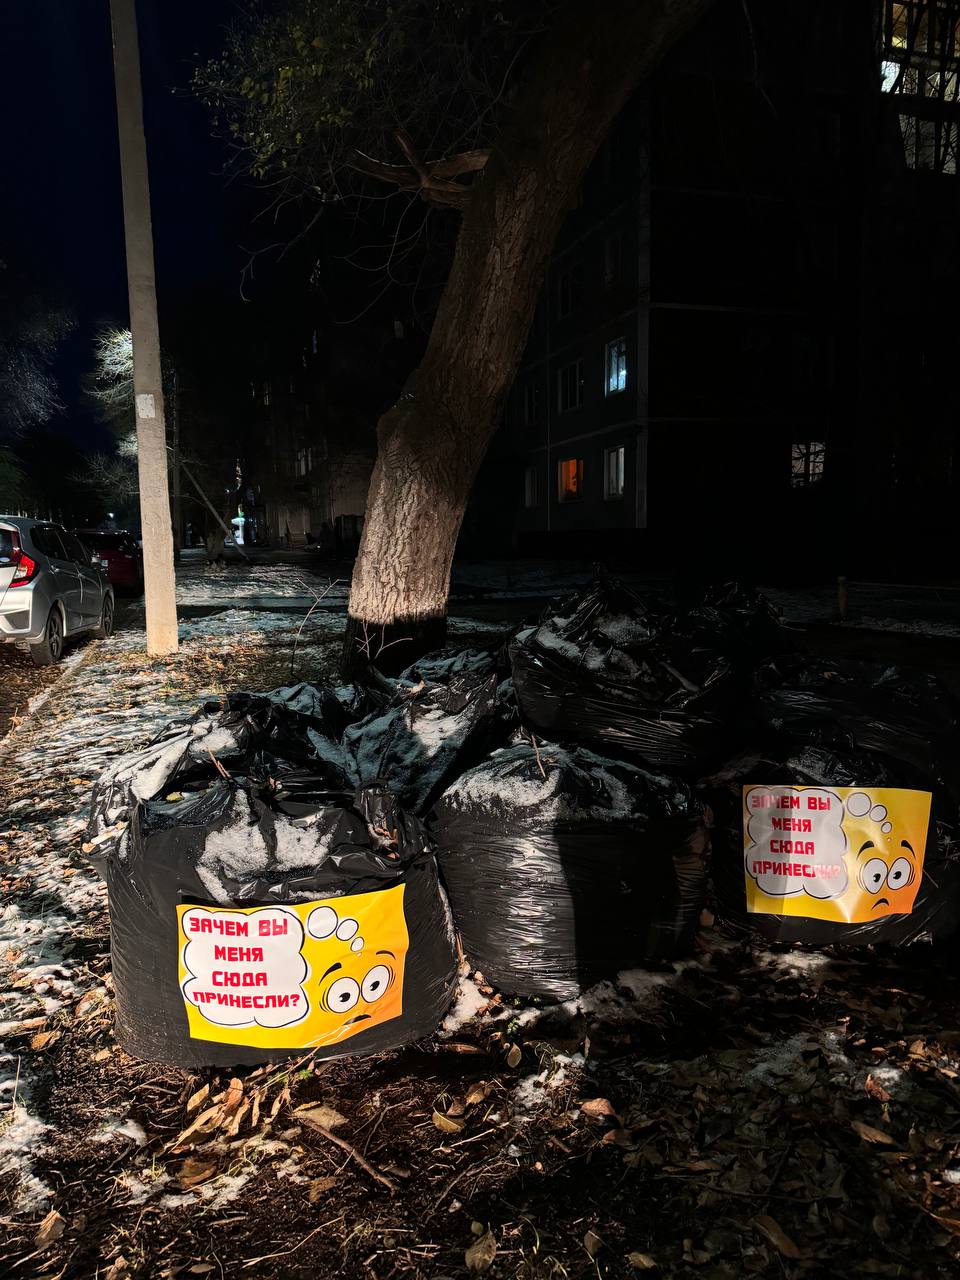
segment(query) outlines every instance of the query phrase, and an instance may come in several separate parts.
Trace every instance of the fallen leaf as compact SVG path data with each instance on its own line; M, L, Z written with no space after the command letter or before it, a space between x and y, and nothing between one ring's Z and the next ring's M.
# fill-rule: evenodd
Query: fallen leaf
M864 1083L864 1091L871 1097L880 1102L886 1102L890 1101L891 1095L875 1079L872 1074L868 1074Z
M57 1041L61 1036L60 1030L48 1030L36 1033L31 1039L30 1044L32 1049L37 1050L41 1050L46 1048Z
M62 1236L66 1228L66 1221L57 1210L50 1210L43 1220L34 1239L34 1246L37 1251L41 1252L46 1250Z
M231 1078L222 1105L223 1114L225 1119L231 1117L240 1105L243 1098L243 1082L237 1078Z
M332 1130L348 1123L347 1118L333 1108L322 1103L306 1104L298 1108L294 1113L297 1118L320 1127Z
M783 1257L795 1260L801 1259L803 1255L797 1246L770 1215L760 1215L752 1220L753 1227L761 1233L777 1250Z
M448 1116L434 1109L432 1116L432 1121L436 1128L442 1132L449 1133L459 1133L465 1128L465 1120L461 1118Z
M624 1149L634 1149L636 1144L631 1134L626 1130L622 1128L614 1128L606 1131L603 1135L601 1140L604 1145L616 1145Z
M511 1068L515 1068L519 1066L522 1059L522 1051L519 1045L513 1044L507 1055L506 1060L507 1066Z
M492 1231L487 1230L485 1234L478 1239L465 1252L465 1260L467 1268L471 1271L479 1273L485 1272L492 1265L498 1248Z
M93 1062L101 1062L106 1060L112 1056L111 1050L107 1049L102 1049L93 1055Z
M178 1180L182 1189L187 1190L207 1181L217 1173L218 1167L217 1162L201 1158L189 1157L184 1161L179 1174Z
M612 1104L608 1099L601 1097L585 1100L581 1105L580 1109L582 1113L592 1118L610 1117L618 1120L617 1113Z
M658 1265L653 1257L645 1253L635 1251L628 1254L626 1259L628 1263L636 1269L641 1270L652 1270L656 1269Z
M119 1280L130 1275L130 1268L126 1259L120 1254L111 1264L104 1276L102 1280Z
M308 1193L308 1199L309 1203L313 1204L317 1203L320 1198L338 1186L339 1179L333 1175L329 1175L315 1179L311 1181Z
M857 1120L851 1122L851 1128L865 1141L876 1144L897 1145L896 1140L887 1133Z
M465 1101L468 1106L476 1104L486 1099L489 1095L492 1087L486 1082L477 1082L470 1087L466 1094Z
M206 1274L215 1270L214 1264L210 1263L198 1263L191 1265L188 1269L189 1273L194 1274Z
M188 1114L195 1110L206 1100L210 1093L210 1085L207 1083L191 1095L186 1104L186 1110Z
M583 1238L583 1245L589 1257L593 1259L603 1246L603 1241L592 1229L588 1229Z

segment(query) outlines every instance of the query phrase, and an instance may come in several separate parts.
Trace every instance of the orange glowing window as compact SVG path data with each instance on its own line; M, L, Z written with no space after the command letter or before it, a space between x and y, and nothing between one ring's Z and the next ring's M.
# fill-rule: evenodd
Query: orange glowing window
M562 459L558 465L558 496L560 502L574 501L582 497L583 487L584 464L582 459Z

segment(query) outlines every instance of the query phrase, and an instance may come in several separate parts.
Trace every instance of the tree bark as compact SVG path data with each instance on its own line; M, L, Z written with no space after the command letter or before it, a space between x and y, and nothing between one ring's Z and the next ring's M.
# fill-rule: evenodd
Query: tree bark
M659 63L667 49L707 11L713 0L578 0L570 5L530 68L509 120L467 202L451 268L423 360L378 426L378 457L371 481L362 541L353 574L344 658L347 673L372 660L384 671L400 670L442 639L453 554L471 486L493 434L524 349L552 247L586 171L615 118L642 79Z

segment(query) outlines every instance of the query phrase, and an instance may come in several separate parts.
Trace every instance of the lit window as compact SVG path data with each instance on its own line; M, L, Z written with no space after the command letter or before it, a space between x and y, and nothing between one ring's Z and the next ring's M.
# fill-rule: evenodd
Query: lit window
M527 466L524 473L524 504L526 508L534 508L540 505L540 472L536 466Z
M807 487L823 479L826 446L824 442L803 441L793 443L792 450L791 483L794 488Z
M558 498L561 503L578 500L582 497L583 489L584 464L582 459L564 459L558 463Z
M605 284L608 289L615 287L622 282L624 265L623 256L623 237L619 233L607 238L605 245Z
M582 265L577 263L559 273L557 288L557 312L559 318L564 318L570 315L581 306L583 297L583 272Z
M892 3L888 0L884 7L883 50L880 63L881 91L899 98L906 109L899 118L905 162L909 168L952 174L957 173L958 131L957 108L960 103L960 12L955 0L908 0L904 3Z
M611 395L625 390L627 383L627 344L625 338L620 338L606 345L605 374L605 395Z
M625 446L618 446L605 450L604 495L606 499L617 499L623 497L625 488Z
M561 413L579 408L583 402L583 360L577 360L558 371L558 408Z

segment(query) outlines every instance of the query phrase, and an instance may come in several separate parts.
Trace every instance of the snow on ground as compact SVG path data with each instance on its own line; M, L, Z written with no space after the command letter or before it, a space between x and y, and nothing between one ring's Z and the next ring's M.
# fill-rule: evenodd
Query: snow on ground
M274 601L309 607L319 595L329 603L345 603L349 590L349 582L345 579L339 581L317 572L309 565L272 564L268 566L262 565L230 564L223 566L212 566L205 563L187 562L177 567L177 603L188 606L222 606L239 601Z
M847 628L860 628L929 636L960 637L960 588L917 587L855 582L847 583L845 621L837 625ZM761 585L761 590L788 623L815 625L838 623L838 596L836 584L784 589Z
M104 996L103 979L82 960L84 938L101 938L105 922L106 888L80 851L91 787L104 768L122 754L144 747L171 722L216 692L174 679L178 664L220 655L226 664L239 645L264 648L291 644L300 622L296 616L236 610L180 624L180 659L151 661L144 656L145 635L138 628L121 632L108 644L89 644L64 663L59 680L23 724L0 743L0 775L10 790L0 797L0 869L6 877L6 891L0 907L0 1174L12 1167L20 1173L23 1210L37 1209L47 1193L33 1176L31 1154L47 1130L40 1119L30 1113L31 1078L21 1069L20 1055L2 1042L42 1033L48 1018L71 1005L78 1020ZM341 621L328 618L326 637L335 645ZM309 639L323 633L318 622Z

